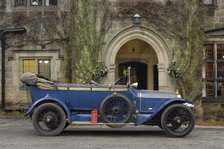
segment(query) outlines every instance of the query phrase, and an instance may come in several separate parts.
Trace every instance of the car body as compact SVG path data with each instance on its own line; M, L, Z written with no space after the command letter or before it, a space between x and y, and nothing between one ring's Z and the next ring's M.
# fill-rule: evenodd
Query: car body
M45 85L31 85L30 89L32 101L32 105L26 114L26 116L32 117L34 127L40 135L57 135L70 124L79 122L85 124L104 124L110 127L116 128L131 124L137 126L142 124L147 125L157 125L166 132L170 136L180 137L185 136L193 130L194 124L194 116L191 109L193 105L191 101L183 98L177 98L176 94L172 92L167 92L144 90L139 90L130 85L101 85L91 80L88 84L54 84L56 83Z

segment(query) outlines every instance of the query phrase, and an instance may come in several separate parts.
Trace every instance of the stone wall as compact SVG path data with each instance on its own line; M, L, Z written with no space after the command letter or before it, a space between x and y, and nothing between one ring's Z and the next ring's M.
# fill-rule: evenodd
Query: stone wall
M204 20L205 20L204 26L206 31L206 29L208 29L219 28L224 26L224 0L217 0L216 3L216 4L215 8L206 7L205 9L206 9L207 14Z
M68 45L66 39L65 39L69 33L70 29L69 28L70 0L62 1L58 1L58 7L14 7L13 0L7 1L4 13L0 17L0 25L2 28L11 27L15 27L26 26L27 32L23 35L11 35L7 37L6 74L6 97L7 105L15 105L30 102L29 92L25 90L21 90L21 83L19 83L19 77L22 73L21 66L22 68L21 58L28 57L42 57L47 56L52 58L52 79L64 82L66 80L65 73L67 59L65 54ZM172 55L180 50L180 46L177 40L166 33L159 30L149 23L145 19L141 19L141 24L142 28L147 28L147 32L152 32L151 34L158 37L157 41L161 40L161 46L165 48L164 52L167 52L167 59L165 64L160 65L161 79L160 81L162 84L160 89L175 91L175 87L172 82L174 81L168 76L167 69L169 64L172 59ZM104 53L106 53L110 44L115 38L119 34L128 29L133 27L132 20L132 15L128 16L124 16L120 15L112 17L112 25L105 39L105 49ZM115 72L112 72L112 78L110 75L100 82L104 83L113 83L115 80ZM113 3L115 12L118 11L117 4L121 0L111 0ZM165 5L168 0L156 0L152 1L161 5ZM55 38L58 39L49 43L45 37ZM107 66L113 71L115 66ZM65 60L60 59L62 54L65 58ZM162 53L159 47L157 53ZM138 35L146 33L140 31ZM56 28L57 33L53 32ZM128 0L127 3L132 3ZM53 26L50 25L53 21ZM160 59L163 57L157 57ZM0 13L4 11L0 11Z
M2 0L0 2L0 27L2 23L3 25L3 19L4 21L3 17L4 19L4 8L5 4L3 3L6 1ZM1 52L2 52L1 47L1 40L0 43L0 82L1 80L1 70L2 72L1 64L2 62L1 63L2 59L1 61L2 57ZM2 92L1 87L1 83L0 86L0 94L1 96L1 90ZM0 102L0 104L2 100L0 96ZM1 104L0 106L1 108Z
M2 79L1 75L2 77L2 66L1 68L2 63L2 59L1 50L2 52L1 45L1 41L0 44L0 82ZM0 83L0 96L2 94L2 90L1 85ZM0 97L0 104L2 101L2 97ZM0 105L0 107L1 107L1 106Z
M64 81L65 67L63 64L64 52L67 48L68 37L67 36L69 21L68 17L70 12L70 0L62 1L58 1L58 6L55 7L41 6L14 7L14 0L8 0L5 7L1 6L4 4L3 1L0 1L0 29L6 28L25 27L27 31L22 34L10 34L6 35L6 77L6 108L14 109L22 104L31 102L29 92L30 91L22 89L22 85L19 80L20 77L23 72L22 67L22 58L51 58L51 79L60 81Z

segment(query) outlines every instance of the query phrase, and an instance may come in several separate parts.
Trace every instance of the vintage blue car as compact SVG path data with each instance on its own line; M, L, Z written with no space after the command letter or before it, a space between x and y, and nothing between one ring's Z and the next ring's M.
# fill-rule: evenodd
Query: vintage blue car
M143 124L144 125L158 125L168 136L181 137L188 135L193 130L195 118L192 111L193 105L191 101L186 99L178 98L176 94L177 93L145 90L139 90L129 84L127 85L118 85L114 84L106 85L101 85L92 80L86 84L67 84L55 83L39 78L35 75L26 73L21 78L22 82L30 86L30 89L32 101L32 105L26 114L32 118L33 125L38 134L46 136L51 135L58 135L70 124L83 124L106 125L115 128L122 127L129 124L136 126Z

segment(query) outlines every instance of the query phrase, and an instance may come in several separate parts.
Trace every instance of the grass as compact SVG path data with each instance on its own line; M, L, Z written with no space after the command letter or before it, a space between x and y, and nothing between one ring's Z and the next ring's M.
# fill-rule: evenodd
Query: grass
M17 111L8 112L4 112L0 111L0 119L19 119L24 118L24 113L21 113Z
M216 118L210 118L212 119L204 120L205 121L200 120L196 120L196 125L203 126L224 126L224 118L218 118L214 119Z

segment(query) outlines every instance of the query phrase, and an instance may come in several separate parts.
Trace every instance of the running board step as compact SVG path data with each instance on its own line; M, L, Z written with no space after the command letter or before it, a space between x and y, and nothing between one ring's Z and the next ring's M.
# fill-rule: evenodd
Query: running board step
M82 126L133 126L137 124L134 123L98 123L84 122L72 122L71 125Z

